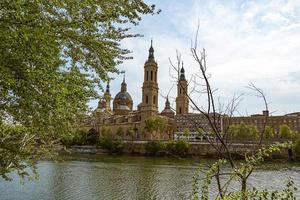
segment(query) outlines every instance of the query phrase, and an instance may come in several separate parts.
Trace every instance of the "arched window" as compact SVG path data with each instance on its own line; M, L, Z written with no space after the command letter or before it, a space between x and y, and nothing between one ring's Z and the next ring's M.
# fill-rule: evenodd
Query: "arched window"
M157 103L156 102L156 96L154 94L153 99L153 104Z
M179 90L180 95L182 92L181 91L181 87Z
M148 96L146 94L145 99L147 105L148 103Z
M153 79L153 71L151 69L151 82Z
M146 81L148 81L148 70L146 73Z
M182 112L181 107L179 107L179 114L183 113Z

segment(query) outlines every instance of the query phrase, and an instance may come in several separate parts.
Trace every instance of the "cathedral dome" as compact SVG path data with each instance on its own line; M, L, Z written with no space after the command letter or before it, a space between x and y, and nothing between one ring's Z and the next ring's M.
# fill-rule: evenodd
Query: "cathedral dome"
M114 99L115 100L127 100L132 101L131 95L126 91L124 92L120 91L119 94L118 92Z
M113 109L116 115L117 114L125 114L124 111L131 111L133 103L131 95L127 92L127 85L125 81L125 76L121 85L121 90L115 97L113 101Z
M172 118L174 118L175 113L171 108L170 103L168 99L168 96L165 103L165 107L164 109L161 113L161 115L166 116Z

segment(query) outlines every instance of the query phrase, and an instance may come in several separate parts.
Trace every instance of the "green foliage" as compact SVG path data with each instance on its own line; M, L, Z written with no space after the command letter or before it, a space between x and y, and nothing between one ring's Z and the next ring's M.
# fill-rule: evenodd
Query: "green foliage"
M98 144L105 149L106 149L111 153L122 153L123 147L124 147L122 139L120 136L113 134L112 135L112 131L110 128L103 126L100 130L100 135Z
M145 149L147 154L152 155L152 156L157 155L165 148L163 143L160 141L151 141L147 143L146 142Z
M281 125L280 126L279 134L281 138L286 139L292 139L293 137L293 133L289 126L285 124Z
M160 117L152 117L145 120L145 129L146 131L151 133L151 135L155 137L157 134L162 133L163 133L166 127L167 122L166 121L166 120Z
M122 153L123 147L124 147L123 142L120 138L114 138L109 136L107 137L101 137L99 141L99 145L105 149L106 149L111 153Z
M85 144L90 145L94 145L98 143L99 135L99 133L93 128L89 130L86 136L86 140Z
M282 149L289 148L290 148L291 145L287 143L275 143L277 144L273 144L266 147L261 147L263 148L258 149L256 153L252 155L245 155L245 159L247 164L252 166L254 167L259 165L263 162L266 157L270 157L273 153L278 152Z
M6 180L11 180L11 178L8 174L12 172L16 172L21 178L26 178L24 177L29 176L29 171L25 168L31 168L32 172L36 175L36 161L28 158L34 151L36 156L40 157L39 153L46 153L40 147L39 151L35 149L35 145L46 146L43 144L39 144L41 141L37 139L37 135L30 134L26 127L19 125L8 125L0 123L0 139L1 137L0 144L0 176ZM22 162L19 161L22 160Z
M264 135L266 139L270 139L274 137L274 132L272 127L270 126L266 126L265 129L265 135Z
M297 159L300 160L300 136L297 137L299 138L295 141L294 146L294 151L296 154Z
M297 190L297 189L294 184L294 181L290 178L288 178L286 182L285 189L284 187L281 191L279 190L269 190L265 189L259 190L258 189L254 187L246 191L245 194L239 191L237 192L232 192L229 194L225 195L222 199L223 200L239 200L246 196L246 199L257 200L271 200L269 199L276 200L296 200L296 198L295 194ZM221 198L217 196L216 200L221 200Z
M117 132L116 130L116 135L120 137L122 137L124 133L123 129L121 128L123 127L118 127Z
M190 134L190 132L188 128L184 128L183 132L183 136L186 138L188 138Z
M33 163L27 166L32 167L34 162L40 157L36 156L36 151L44 150L46 143L48 148L55 141L68 138L76 119L88 111L87 102L97 96L94 88L99 79L107 80L107 74L118 72L116 66L128 57L129 50L121 48L120 43L123 39L138 36L130 33L128 26L137 25L143 14L154 14L155 10L154 5L150 6L140 0L131 1L121 0L93 0L87 1L41 0L21 1L2 0L0 4L1 11L0 22L0 123L10 123L7 127L13 130L2 132L0 141L15 139L12 149L20 149L16 151L5 150L0 152L4 154L0 156L13 160L7 162L16 164L4 166L13 170L24 169L24 165L29 162ZM25 148L29 146L25 143L27 137L38 138L41 142L36 144L34 148ZM15 124L22 125L25 131L20 135L4 135L10 133L15 134ZM12 171L7 169L2 171L4 173Z
M65 134L63 138L62 136L61 142L62 140L62 144L66 145L68 147L74 145L95 145L98 143L99 137L99 133L94 129L87 130L86 128L78 128L71 133L69 134Z
M187 152L189 148L189 145L187 141L185 140L179 140L175 141L171 141L167 143L165 148L166 148L167 151L173 154L180 155L185 155Z
M236 125L231 125L228 132L234 137L232 138L239 139L244 139L255 140L259 138L259 132L255 126L251 125L247 125L243 123Z
M108 137L112 135L112 130L108 127L103 126L102 128L101 126L100 132L100 136L103 137Z
M226 170L224 174L221 170L224 164L229 161L225 159L221 159L216 162L210 166L208 170L204 170L199 167L196 173L193 177L193 187L191 199L194 200L198 200L201 195L201 200L209 200L210 192L209 188L212 182L213 178L215 178L217 174L223 174L222 179L225 184L222 191L222 199L220 194L216 195L214 199L219 200L224 199L229 200L252 199L256 200L265 199L295 199L294 193L298 189L294 186L294 182L290 179L288 179L286 187L281 191L269 191L265 189L259 190L253 187L248 189L233 192L227 191L228 186L235 180L241 181L244 179L246 180L256 167L263 163L264 159L272 154L272 153L277 152L284 148L289 148L291 144L283 143L277 143L260 149L255 153L251 155L245 155L245 161L236 166L230 171ZM204 173L205 177L202 181L202 185L199 189L199 180L198 178L200 173Z
M135 137L134 133L135 133L133 128L131 127L130 126L127 130L127 135L130 136L131 139L134 140L134 135Z

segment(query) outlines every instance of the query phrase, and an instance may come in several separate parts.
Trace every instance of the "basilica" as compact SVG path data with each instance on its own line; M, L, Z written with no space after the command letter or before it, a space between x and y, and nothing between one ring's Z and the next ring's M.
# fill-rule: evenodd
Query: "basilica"
M128 139L131 137L128 130L133 130L135 139L172 139L175 127L175 118L176 114L182 114L188 113L188 99L186 95L187 89L187 82L185 78L184 70L182 67L180 71L180 76L177 87L176 109L176 113L172 109L168 98L166 98L165 107L162 112L158 112L158 93L159 89L157 80L158 70L158 66L154 56L154 49L151 40L151 45L149 49L149 54L144 66L144 79L142 87L142 101L138 105L136 109L133 109L133 101L131 95L128 93L126 80L124 75L123 81L121 84L120 91L113 98L110 92L110 86L108 81L107 86L102 98L100 100L96 109L93 114L93 119L90 125L97 130L101 135L101 130L105 128L111 130L109 132L121 134L124 139ZM154 135L146 131L146 120L158 118L164 121L165 127L162 131Z
M183 134L185 129L188 129L190 139L199 137L199 126L209 131L211 129L207 119L202 113L189 113L188 84L185 75L185 71L183 67L180 70L177 83L176 109L172 109L168 98L166 98L165 107L162 112L158 112L158 93L159 89L157 80L158 66L154 56L154 49L151 41L148 57L144 65L144 79L142 87L142 101L138 105L136 109L133 109L133 101L131 96L127 91L127 84L124 76L123 82L121 84L120 90L113 99L111 95L109 82L104 93L98 104L98 106L86 124L87 128L94 129L101 134L105 131L111 134L116 134L120 136L124 139L139 140L160 140L179 139ZM263 114L259 114L248 116L236 116L229 117L225 115L220 115L215 123L219 131L226 130L230 125L243 123L249 125L255 125L259 131L263 131L266 117L268 117L268 126L272 127L274 133L278 135L281 125L286 124L295 132L300 132L300 112L287 114L282 116L269 116L269 111L265 110ZM160 130L156 129L155 134L147 127L147 122L152 119L159 119L160 123L163 120L164 128Z

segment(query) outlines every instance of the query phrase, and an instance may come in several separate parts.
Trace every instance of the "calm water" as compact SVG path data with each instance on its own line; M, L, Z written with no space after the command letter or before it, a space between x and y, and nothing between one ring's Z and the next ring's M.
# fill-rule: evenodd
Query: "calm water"
M39 164L40 179L32 182L26 182L23 186L17 178L10 182L0 181L0 200L7 200L74 200L139 199L188 199L190 195L192 187L192 177L200 162L205 163L211 163L211 160L201 160L197 161L190 159L186 159L182 160L166 158L132 157L123 156L77 155L60 162L42 161ZM289 175L294 179L296 185L300 190L300 165L294 165L283 163L268 163L256 172L250 180L251 184L263 187L279 189Z

